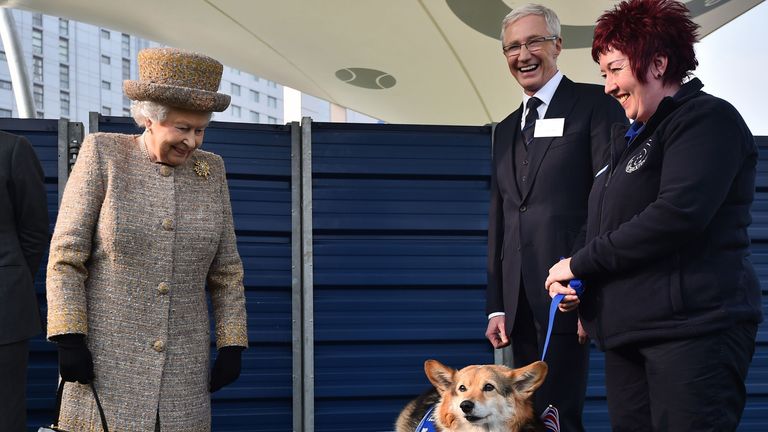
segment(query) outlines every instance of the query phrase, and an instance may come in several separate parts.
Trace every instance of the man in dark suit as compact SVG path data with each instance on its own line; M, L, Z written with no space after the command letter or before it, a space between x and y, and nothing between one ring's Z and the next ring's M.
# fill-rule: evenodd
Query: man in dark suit
M498 124L495 130L489 218L487 311L489 318L486 336L496 349L512 344L513 367L520 367L540 359L547 330L550 298L544 286L548 270L560 257L570 256L576 247L587 213L587 200L594 177L607 162L610 130L613 123L627 121L621 106L597 85L574 83L558 71L556 61L561 51L560 24L554 11L540 5L526 4L511 11L502 23L503 50L511 73L523 89L523 105ZM535 408L538 415L550 404L558 408L563 432L583 431L582 414L587 379L589 352L586 335L580 328L576 313L558 313L546 356L549 372L544 384L536 393Z
M17 432L26 431L26 385L29 339L41 331L40 316L33 281L48 242L48 216L43 171L32 147L25 138L0 131L0 384L0 432Z

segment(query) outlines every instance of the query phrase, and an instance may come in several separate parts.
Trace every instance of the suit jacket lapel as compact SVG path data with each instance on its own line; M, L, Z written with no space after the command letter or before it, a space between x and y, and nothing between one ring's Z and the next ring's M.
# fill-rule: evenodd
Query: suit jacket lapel
M544 118L567 118L567 114L571 111L573 105L575 104L574 89L573 83L564 75L555 93L547 110ZM534 183L542 161L549 148L556 137L548 137L544 138L534 138L528 149L530 166L528 187L522 193L522 201L526 199Z
M515 189L518 194L518 199L522 200L523 192L521 190L516 178L517 174L516 161L516 150L515 148L517 140L521 133L521 118L523 111L522 103L517 111L517 113L512 120L514 125L514 133L508 143L509 147L510 158L509 159L510 163L508 172L511 174L511 182L515 185Z

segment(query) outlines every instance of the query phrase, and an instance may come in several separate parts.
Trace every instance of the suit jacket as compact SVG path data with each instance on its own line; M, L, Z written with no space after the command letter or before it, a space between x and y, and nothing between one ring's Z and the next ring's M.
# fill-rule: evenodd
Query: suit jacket
M573 82L563 76L546 112L545 118L565 118L562 137L535 138L528 148L529 179L518 188L516 180L515 142L520 132L522 106L497 125L495 130L489 215L487 312L506 312L506 330L512 334L522 280L529 304L536 320L543 329L547 328L550 297L543 287L549 268L561 258L571 256L576 249L578 237L582 236L587 214L587 202L594 176L606 162L609 149L611 125L617 122L627 123L624 111L615 99L606 95L601 86ZM563 333L576 333L576 313L570 313L557 320L553 331Z
M83 143L66 188L51 244L47 278L48 337L71 332L85 334L94 361L96 386L111 430L154 432L155 414L159 408L163 432L186 431L204 432L210 430L209 357L211 338L205 287L210 291L217 346L248 346L242 264L237 249L224 163L219 156L199 149L181 166L171 167L150 162L146 148L131 134L90 134ZM91 431L102 430L89 387L74 383L66 383L59 424L64 430Z
M41 331L40 318L36 295L33 282L48 241L48 213L43 171L31 145L26 138L6 133L0 131L0 345L21 341L32 337Z

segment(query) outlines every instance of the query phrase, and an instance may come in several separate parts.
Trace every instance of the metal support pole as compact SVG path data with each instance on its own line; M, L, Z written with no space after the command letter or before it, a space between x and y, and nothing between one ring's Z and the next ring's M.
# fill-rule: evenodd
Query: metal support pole
M311 117L303 117L301 127L301 181L302 229L301 246L303 274L302 283L303 340L303 374L304 386L303 390L304 406L303 417L304 428L300 432L314 432L314 318L313 309L314 301L313 278L313 249L312 188L312 142L311 137L312 121Z
M292 141L291 154L292 180L291 184L292 200L292 345L293 361L292 365L293 391L293 432L314 432L314 354L313 299L312 175L311 152L311 118L304 117L301 125L297 122L291 122Z
M65 187L70 173L74 165L81 145L84 137L84 125L79 122L70 122L65 119L60 119L58 123L58 203L60 206Z
M89 116L88 133L94 133L99 132L99 125L100 113L91 111L90 113L89 111Z
M31 85L25 64L23 55L23 51L18 38L12 13L10 9L4 7L0 9L0 33L5 51L15 97L18 110L19 118L36 118L36 112L32 95Z

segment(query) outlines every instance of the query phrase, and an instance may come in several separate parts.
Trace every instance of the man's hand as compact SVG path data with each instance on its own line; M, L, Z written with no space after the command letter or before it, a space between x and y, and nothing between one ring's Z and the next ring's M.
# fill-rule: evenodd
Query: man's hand
M500 316L495 316L489 319L488 325L485 336L496 349L502 348L509 345L507 334L505 327L505 315L498 315Z

